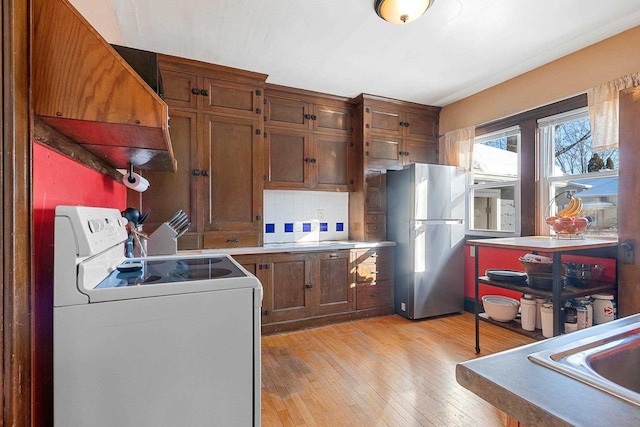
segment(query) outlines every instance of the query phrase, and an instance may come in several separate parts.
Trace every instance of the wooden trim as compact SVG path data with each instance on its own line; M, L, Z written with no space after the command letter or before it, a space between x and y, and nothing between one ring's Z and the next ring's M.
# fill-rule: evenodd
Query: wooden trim
M215 78L241 83L247 83L262 86L269 75L260 73L199 61L158 53L158 63L161 70L173 70Z
M301 100L301 98L305 98L304 101L311 103L318 103L318 98L321 98L322 102L331 101L337 101L337 105L344 103L348 104L349 108L353 107L353 101L351 98L335 95L312 91L298 88L294 88L268 83L265 86L265 96L274 96L284 98L292 98L297 100Z
M32 212L31 193L31 152L30 127L31 108L29 86L30 76L29 67L30 15L29 2L13 0L3 1L2 14L2 98L3 107L2 126L3 133L0 172L3 195L1 207L2 217L2 229L0 233L2 240L2 278L1 287L3 306L0 310L3 330L2 341L3 364L0 372L3 384L2 423L7 426L31 426L31 346L32 326L30 317L31 309L32 270L31 235Z
M427 111L438 117L441 109L441 107L433 106L406 101L399 100L380 96L363 93L352 100L354 101L358 107L365 103L369 105L376 105L387 106L391 104L401 107L404 109L411 109L422 112Z
M46 145L53 150L70 158L102 174L109 176L118 182L122 182L122 175L107 162L85 149L75 141L67 137L52 127L47 124L39 117L34 117L34 133L33 140Z
M476 127L476 136L478 136L508 128L513 126L520 125L524 122L532 120L537 124L537 120L543 118L570 111L585 107L587 106L587 96L586 93L543 106L524 112L488 123L480 125Z
M267 335L276 333L293 331L302 329L361 319L371 317L390 315L394 313L394 305L386 306L360 310L350 311L342 313L309 317L287 321L263 324L261 328L262 335Z

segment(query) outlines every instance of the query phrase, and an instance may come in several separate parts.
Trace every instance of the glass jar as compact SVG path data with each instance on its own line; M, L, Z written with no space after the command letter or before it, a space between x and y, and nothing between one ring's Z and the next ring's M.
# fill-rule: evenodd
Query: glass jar
M590 296L586 296L584 297L574 298L572 301L572 307L576 308L577 329L583 329L589 327L593 325L593 307Z

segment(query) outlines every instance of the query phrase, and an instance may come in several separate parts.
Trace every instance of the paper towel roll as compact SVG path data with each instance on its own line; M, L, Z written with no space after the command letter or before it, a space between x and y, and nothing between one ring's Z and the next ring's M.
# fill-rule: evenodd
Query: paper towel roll
M149 182L143 177L136 173L131 173L133 174L126 173L123 178L124 185L133 190L140 192L144 192L149 186Z

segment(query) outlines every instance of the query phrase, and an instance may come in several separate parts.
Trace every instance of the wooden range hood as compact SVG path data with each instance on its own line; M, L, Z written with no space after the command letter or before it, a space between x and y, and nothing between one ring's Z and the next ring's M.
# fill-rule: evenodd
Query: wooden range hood
M130 164L142 170L162 170L175 171L176 163L172 150L168 127L168 108L166 104L97 32L67 0L34 0L33 5L33 15L34 23L32 69L33 83L32 87L36 132L42 121L116 168L125 169Z

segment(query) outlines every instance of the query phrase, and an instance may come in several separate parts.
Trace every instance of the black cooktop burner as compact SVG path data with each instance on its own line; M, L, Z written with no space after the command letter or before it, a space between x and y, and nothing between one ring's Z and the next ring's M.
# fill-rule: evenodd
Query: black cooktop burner
M126 261L122 264L137 262L142 264L142 268L136 271L120 271L116 269L99 284L95 287L97 289L132 286L186 282L201 280L211 280L234 277L244 277L244 273L231 261L225 257L202 257L198 258L180 258L156 260L152 259L145 259L133 261Z

